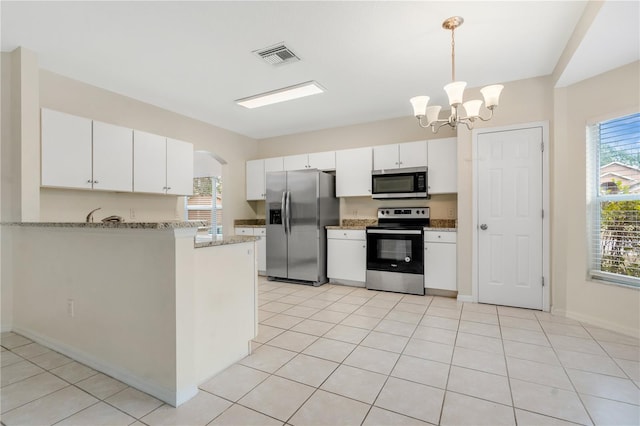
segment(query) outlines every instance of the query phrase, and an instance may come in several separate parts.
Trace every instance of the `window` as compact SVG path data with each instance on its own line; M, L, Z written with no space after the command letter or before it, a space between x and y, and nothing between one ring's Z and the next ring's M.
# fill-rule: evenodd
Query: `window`
M587 127L588 151L588 192L589 214L588 220L590 243L590 276L597 279L633 286L640 287L640 113L592 124Z
M186 197L185 204L186 220L202 220L209 221L211 225L205 232L212 235L222 236L223 229L222 222L222 182L221 177L217 176L211 177L202 177L194 178L193 196ZM215 198L216 202L212 202Z

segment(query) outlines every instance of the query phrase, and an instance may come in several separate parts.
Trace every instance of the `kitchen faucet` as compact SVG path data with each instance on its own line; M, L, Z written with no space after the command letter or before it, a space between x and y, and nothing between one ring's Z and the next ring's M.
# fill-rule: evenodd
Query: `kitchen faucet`
M96 211L101 209L102 208L97 208L91 211L90 211L86 217L86 223L92 223L93 221L93 213Z

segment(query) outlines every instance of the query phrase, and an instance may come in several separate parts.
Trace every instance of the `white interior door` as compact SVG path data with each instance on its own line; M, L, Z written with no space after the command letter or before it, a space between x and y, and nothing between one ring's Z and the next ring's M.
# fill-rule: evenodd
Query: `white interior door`
M530 128L479 134L477 138L478 191L477 195L478 229L478 302L537 309L543 309L543 176L542 127Z

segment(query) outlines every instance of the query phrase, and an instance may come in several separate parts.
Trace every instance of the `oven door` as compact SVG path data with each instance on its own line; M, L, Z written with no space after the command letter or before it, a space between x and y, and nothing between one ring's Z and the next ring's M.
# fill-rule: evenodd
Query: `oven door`
M394 272L423 275L424 273L424 249L423 230L419 229L367 229L367 253L366 257L367 263L367 270Z

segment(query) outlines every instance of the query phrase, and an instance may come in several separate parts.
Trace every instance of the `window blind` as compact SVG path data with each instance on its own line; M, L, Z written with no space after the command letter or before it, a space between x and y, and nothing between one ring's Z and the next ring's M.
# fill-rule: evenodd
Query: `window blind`
M588 151L588 219L590 246L590 275L597 279L640 287L640 113L625 116L593 124L587 127Z

